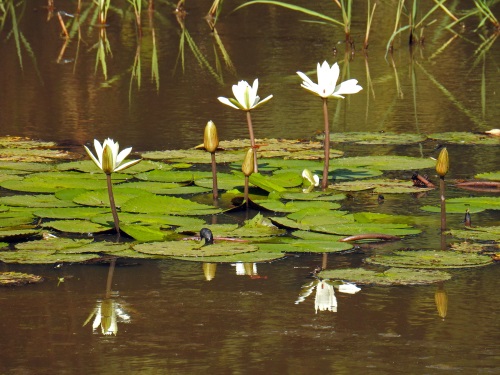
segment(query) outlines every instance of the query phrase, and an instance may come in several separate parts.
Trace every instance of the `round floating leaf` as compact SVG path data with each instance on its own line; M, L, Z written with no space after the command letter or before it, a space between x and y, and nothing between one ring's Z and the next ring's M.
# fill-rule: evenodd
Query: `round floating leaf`
M298 211L306 208L327 209L334 210L340 208L340 204L331 202L317 201L291 201L284 203L278 200L274 200L260 200L252 201L258 208L263 209L270 211L277 212L289 213Z
M43 239L15 244L15 248L19 250L41 250L53 252L57 251L61 251L67 249L80 247L90 243L94 240L90 239L81 239L59 238L51 238L47 240Z
M472 145L476 144L487 145L500 145L500 138L491 136L484 134L473 133L467 132L446 132L444 133L434 133L427 136L431 139L436 140L443 142L455 144L463 144Z
M307 231L303 231L300 230L292 232L293 237L297 237L303 239L303 240L320 241L338 242L340 239L344 238L344 236L340 236L321 233Z
M42 208L55 207L72 207L77 205L75 203L61 200L52 195L16 195L10 196L0 197L0 204L9 206L22 207Z
M81 233L79 234L88 233L96 233L105 232L110 230L114 227L108 226L104 226L85 220L56 220L41 224L43 228L52 228L56 230L61 232L74 233Z
M202 204L178 197L162 196L148 194L133 198L125 202L121 207L122 211L134 213L170 214L189 215L204 215L219 213L221 210L212 206Z
M482 228L476 231L476 228L472 229L454 230L450 230L449 232L452 236L463 239L474 241L500 241L500 227L490 227L491 229L486 228Z
M333 280L342 280L356 283L357 284L364 284L385 286L396 285L417 285L435 283L450 280L451 276L448 272L433 270L423 270L400 268L391 268L385 271L381 272L359 268L324 270L319 273L320 277Z
M308 239L306 240L294 240L289 243L289 248L287 251L287 253L327 253L344 251L352 249L353 245L349 243L324 240L314 240Z
M291 229L298 229L306 231L310 229L310 225L300 223L294 220L292 220L286 217L270 217L271 222L276 226Z
M373 233L390 235L395 236L415 235L421 232L420 230L411 228L411 227L405 224L374 223L352 223L350 224L328 224L315 226L311 226L311 230L323 233L327 233L341 235L353 235Z
M125 251L130 249L132 243L117 243L106 241L95 241L88 244L79 247L73 248L69 248L61 250L60 252L67 253L98 253L113 254L119 252Z
M200 227L199 223L193 223L193 225L187 226L182 226L176 229L176 232L188 235L198 235L202 227L210 229L215 237L230 237L233 231L238 228L238 224L202 224Z
M16 251L0 252L0 260L6 263L36 264L40 264L69 263L78 263L97 258L99 256L95 254L73 254L55 253L54 251L46 250L24 250L20 251Z
M40 172L53 170L54 166L50 164L44 163L27 162L23 162L11 161L12 162L4 161L0 161L0 170L10 170L24 172Z
M119 215L120 223L126 225L155 225L163 227L182 226L189 226L195 228L200 228L204 226L205 220L193 217L181 216L173 216L157 214L156 215L121 212ZM104 225L113 225L112 213L92 217L91 221Z
M336 201L345 199L346 196L343 194L336 194L332 192L327 192L313 191L309 193L305 193L301 191L299 192L292 192L288 191L280 194L280 198L287 200L303 200L326 201Z
M169 231L163 231L158 227L149 226L133 225L121 225L120 228L121 230L136 240L142 242L162 241L169 235L173 232Z
M268 252L259 250L253 252L237 254L238 255L216 256L187 257L171 257L174 259L207 263L230 263L243 262L248 263L269 262L278 259L283 258L285 254L278 252Z
M398 251L391 254L376 255L366 259L366 263L395 267L420 268L459 268L484 266L492 263L492 259L488 256L450 251L430 251L422 250L420 251Z
M109 212L109 209L100 208L92 207L64 207L60 208L50 208L37 210L32 213L40 218L57 219L87 219L97 215Z
M0 230L0 239L6 241L15 241L37 235L41 232L37 229L20 229L18 230Z
M402 145L423 142L428 138L424 135L420 134L399 134L391 132L347 132L343 133L330 133L330 138L332 142L345 143L367 144L378 145L382 144L397 145ZM318 139L324 139L324 135L322 136L318 136Z
M481 179L496 181L500 181L500 171L496 171L494 172L490 172L477 174L474 178Z
M470 213L477 213L482 212L486 210L486 208L479 206L472 207L468 204L459 203L455 204L447 201L446 204L446 213L449 214L457 213L460 214L465 214L466 210L469 210ZM440 213L441 211L440 206L435 206L425 205L419 208L423 211L435 213Z
M239 172L235 172L231 174L223 173L218 173L217 178L218 188L221 190L230 190L234 189L238 187L243 187L245 179L243 173ZM212 178L203 178L195 180L195 185L209 189L212 189L213 185L213 181Z
M14 211L9 211L5 212L0 212L0 227L4 228L9 227L13 227L21 225L28 225L33 223L34 217L31 212L22 211L18 212Z
M154 170L149 172L137 174L135 177L143 181L159 182L172 183L189 183L193 182L196 178L200 178L207 177L211 176L211 172L189 171L167 170Z
M0 286L17 286L34 283L38 283L43 281L43 277L36 275L17 272L0 272Z
M154 242L135 245L132 247L137 251L149 254L157 255L183 257L195 257L222 256L233 255L243 253L257 251L258 247L255 245L230 242L221 242L204 247L202 242L188 241L167 241L165 242Z
M110 207L108 189L103 189L101 190L89 191L85 193L81 194L77 196L73 199L74 202L82 205L100 207ZM124 203L133 198L143 195L152 195L145 190L114 186L113 189L113 193L116 205L119 207L123 206Z
M384 171L387 170L419 170L427 168L434 168L436 161L429 158L418 158L414 157L390 155L380 156L375 155L373 156L365 156L341 158L335 161L334 166L336 168L368 167Z
M487 209L494 210L500 210L500 197L492 197L483 196L479 197L465 197L446 199L446 209L447 213L459 213L464 214L468 208L470 213L476 213L481 212ZM421 209L428 212L440 212L440 206L422 206Z
M190 149L188 150L175 150L159 151L147 152L140 154L144 159L161 160L165 160L181 162L186 162L200 164L211 164L211 154L203 150ZM240 151L227 151L223 152L216 152L216 159L217 163L229 163L243 160L243 156Z
M58 199L72 202L75 197L84 193L88 192L88 190L87 189L79 188L75 188L73 189L63 189L56 192L55 192L54 196Z
M83 160L64 163L59 164L55 167L59 170L64 171L78 171L88 173L103 173L95 164L92 160L88 159L87 160ZM144 161L139 162L141 163L136 164L132 167L124 170L119 173L122 174L136 174L142 172L146 172L155 169L168 168L172 168L165 164L156 162ZM122 163L125 163L129 160L127 160Z
M376 193L388 194L391 193L417 193L431 190L434 188L423 188L414 186L412 181L381 179L374 179L372 180L365 180L347 181L336 183L330 187L336 190L347 191L355 191L372 190Z

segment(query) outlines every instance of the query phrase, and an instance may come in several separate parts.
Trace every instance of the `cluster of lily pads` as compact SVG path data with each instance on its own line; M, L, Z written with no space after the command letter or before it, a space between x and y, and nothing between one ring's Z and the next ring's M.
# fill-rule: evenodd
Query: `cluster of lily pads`
M201 147L184 150L141 152L142 162L112 174L114 195L120 218L120 230L126 235L118 241L113 236L115 225L110 209L105 176L91 160L82 160L82 155L58 150L57 145L14 138L0 138L0 185L3 190L0 206L0 260L6 263L47 264L65 262L88 262L105 255L136 258L162 258L169 257L200 262L257 262L274 260L292 253L329 253L350 251L355 245L345 237L353 237L357 242L376 241L385 236L398 237L417 236L421 231L409 217L368 212L349 212L341 209L347 195L361 190L386 194L423 192L431 189L414 186L411 181L384 177L384 172L422 170L435 167L435 161L429 158L398 156L341 157L343 152L332 150L331 156L336 160L330 168L336 182L326 190L304 190L302 173L305 168L315 173L322 170L322 142L308 141L259 139L259 173L253 173L249 179L251 185L250 206L261 213L238 223L233 211L247 211L243 204L242 193L245 177L241 170L242 151L251 145L247 140L223 141L219 144L218 163L226 168L218 174L220 199L216 201L211 198L212 173L202 166L211 164L211 156ZM367 257L368 268L327 270L321 271L321 278L350 280L357 283L400 284L443 281L451 277L448 273L430 268L452 268L491 265L492 257L484 253L497 254L500 229L494 226L457 229L448 232L460 240L448 251L431 250L403 251ZM463 214L465 205L473 212L500 209L500 198L492 196L467 197L448 200L447 211ZM202 227L210 228L215 237L215 245L205 246L197 235ZM428 212L439 211L437 206L422 208ZM497 181L499 172L493 172L487 176Z

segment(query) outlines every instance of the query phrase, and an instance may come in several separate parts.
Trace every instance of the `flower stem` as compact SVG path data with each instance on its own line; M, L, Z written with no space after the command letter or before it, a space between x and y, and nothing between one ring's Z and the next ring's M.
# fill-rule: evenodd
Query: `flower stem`
M247 119L249 134L250 136L251 146L254 150L254 172L258 174L257 156L255 142L251 117L250 111L246 111L247 115Z
M216 161L215 156L215 152L212 152L211 155L212 170L213 184L213 199L216 200L218 199L218 191L217 178Z
M115 229L117 233L118 236L120 236L120 232L118 215L117 212L113 193L112 188L111 174L106 174L107 180L108 193L109 197L110 205L113 217Z
M247 211L248 209L249 203L248 203L249 185L249 177L247 176L245 176L244 194L244 197L246 205Z
M329 160L330 156L330 131L329 126L328 115L327 98L323 98L323 103L324 125L325 129L324 130L325 137L324 142L324 163L322 183L322 190L326 190L328 183Z
M440 189L441 209L441 232L444 232L446 229L446 209L445 188L445 184L444 177L440 177Z

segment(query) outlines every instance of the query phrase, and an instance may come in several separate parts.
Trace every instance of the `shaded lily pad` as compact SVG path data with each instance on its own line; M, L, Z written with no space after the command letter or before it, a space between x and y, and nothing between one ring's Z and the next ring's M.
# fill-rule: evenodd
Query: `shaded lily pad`
M37 275L18 272L0 272L0 286L17 286L34 283L38 283L44 281L43 277Z
M500 227L490 227L488 228L482 228L476 231L476 228L470 229L461 229L463 230L458 229L450 230L448 233L455 237L468 240L477 241L500 241Z
M500 145L500 138L490 136L483 133L457 132L446 132L444 133L435 133L427 135L430 139L437 140L443 142L455 144L463 144L472 145L476 144L487 145Z
M494 172L490 172L477 174L474 178L481 179L497 181L500 181L500 171L496 171Z
M487 256L475 254L470 254L451 251L442 251L422 250L420 251L398 251L391 254L375 255L364 260L370 264L375 264L393 267L420 268L440 269L441 268L461 268L483 266L488 265L492 263L492 259Z
M349 268L345 269L330 269L319 272L319 277L335 280L344 280L358 284L388 286L393 285L417 285L435 283L449 280L452 276L448 273L443 271L400 268L391 268L382 272L358 268Z
M256 251L259 249L256 245L227 242L221 242L204 247L202 242L192 241L167 241L165 242L153 242L134 245L133 248L137 251L148 254L157 255L183 257L196 257L219 256L224 256Z
M373 156L369 156L349 157L338 159L333 163L333 167L338 168L367 167L384 171L389 170L418 170L435 167L435 160L428 158L418 158L414 157L390 155L380 156L375 155Z
M231 236L231 233L238 228L238 224L203 224L201 227L198 223L194 223L194 225L186 226L182 226L176 229L176 232L181 233L187 235L198 235L202 226L203 227L210 229L215 237L227 237Z
M68 254L47 250L22 250L20 251L14 251L0 252L0 260L6 263L36 264L72 263L80 263L91 259L95 259L98 255L89 253L81 254Z
M60 250L60 252L67 253L99 253L112 254L130 249L131 245L130 243L118 243L106 241L95 241L79 247Z
M78 233L82 234L85 233L94 233L105 232L110 230L114 227L109 226L105 226L91 222L87 220L54 220L42 224L42 227L47 228L51 228L61 232L74 233Z
M391 132L347 132L343 133L330 133L330 138L331 142L346 143L367 144L378 145L382 144L399 145L409 144L422 142L427 139L426 135L405 133L400 134ZM324 139L324 135L318 137L318 139Z
M40 234L40 230L36 229L19 229L17 230L0 230L0 239L6 241L14 241Z
M388 194L391 193L413 193L433 190L433 188L423 188L414 186L412 181L381 179L373 179L369 180L361 180L338 182L330 187L336 190L347 191L355 191L372 190L376 193Z

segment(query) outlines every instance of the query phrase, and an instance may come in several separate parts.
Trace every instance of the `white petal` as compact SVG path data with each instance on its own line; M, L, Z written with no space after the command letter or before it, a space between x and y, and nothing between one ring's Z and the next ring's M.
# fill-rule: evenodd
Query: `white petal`
M133 160L126 163L117 167L114 171L117 172L121 171L130 167L140 162L143 159L136 159L138 160Z
M241 109L232 103L231 102L228 98L224 97L218 97L218 100L222 103L227 105L236 109Z
M103 150L104 146L100 144L100 143L98 140L94 139L94 146L96 153L96 155L99 161L99 165L103 166L102 165L102 160Z
M244 109L250 109L247 105L247 91L249 88L248 82L244 81L240 81L239 80L238 85L233 85L233 93L235 98L243 108Z
M87 153L91 158L92 160L96 165L99 169L102 169L102 165L99 161L92 153L87 147L87 146L84 145L84 147Z
M340 84L335 88L335 93L334 91L333 96L343 97L342 96L342 95L347 94L353 94L357 93L362 90L362 87L357 84L359 82L355 79L352 79L345 81Z
M347 283L339 286L339 292L351 294L354 294L360 291L362 289L351 283Z
M118 167L121 163L130 153L132 149L132 147L128 147L130 148L123 149L117 156L116 161L116 167Z

